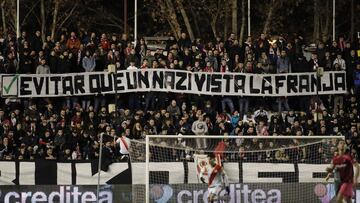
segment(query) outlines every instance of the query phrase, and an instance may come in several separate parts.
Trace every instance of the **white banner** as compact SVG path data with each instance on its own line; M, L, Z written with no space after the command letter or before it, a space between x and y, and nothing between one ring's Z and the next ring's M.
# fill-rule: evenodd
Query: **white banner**
M273 74L253 74L231 73L214 73L194 72L166 69L147 69L145 70L132 70L120 71L116 74L103 72L64 74L51 74L41 75L31 74L9 75L2 75L1 80L1 84L2 96L33 97L81 96L83 95L114 94L116 86L117 93L142 92L152 91L194 94L233 96L291 96L325 94L341 94L346 93L346 75L344 71L334 72L326 72L318 81L315 73Z
M96 161L88 162L78 162L60 163L53 161L46 161L42 160L33 162L13 161L0 161L0 185L36 185L40 184L57 185L96 185L98 173ZM282 163L249 163L225 162L223 166L229 178L230 183L277 183L310 183L323 182L327 174L325 170L330 164L304 164ZM161 181L167 184L199 183L196 165L193 161L185 164L182 162L150 162L149 167L150 181L157 177L161 177ZM114 163L109 166L109 171L101 171L101 184L143 184L146 182L145 175L145 163L140 162L129 165L126 163ZM334 181L331 178L330 182Z

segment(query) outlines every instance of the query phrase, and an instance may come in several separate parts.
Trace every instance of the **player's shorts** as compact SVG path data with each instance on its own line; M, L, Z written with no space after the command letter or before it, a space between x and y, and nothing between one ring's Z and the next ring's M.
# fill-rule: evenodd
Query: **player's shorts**
M345 197L349 198L353 197L354 193L353 192L353 184L351 183L344 182L346 183L343 183L340 185L339 192L340 193Z
M213 187L209 187L208 190L208 195L212 194L216 196L217 197L222 188L220 187L222 186L211 186Z

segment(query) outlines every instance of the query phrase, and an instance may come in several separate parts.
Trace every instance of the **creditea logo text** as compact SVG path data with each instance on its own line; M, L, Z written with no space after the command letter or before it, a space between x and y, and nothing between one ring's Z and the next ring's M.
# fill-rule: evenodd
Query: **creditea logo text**
M277 189L272 189L265 191L262 189L257 189L251 190L248 185L244 184L230 184L230 188L229 201L225 202L232 203L247 203L256 202L275 203L273 202L280 203L281 201L281 191ZM191 191L187 190L183 190L178 193L177 198L177 203L198 203L202 202L207 203L208 191L206 190L197 190ZM226 196L226 192L224 188L219 194L219 200Z
M89 191L80 192L79 187L75 186L59 186L59 191L54 191L48 194L42 191L30 192L17 192L13 191L5 193L0 196L0 202L9 203L23 203L27 202L36 203L40 202L57 203L77 203L96 202L97 198L96 197L96 193ZM113 195L111 191L99 191L99 203L113 203Z

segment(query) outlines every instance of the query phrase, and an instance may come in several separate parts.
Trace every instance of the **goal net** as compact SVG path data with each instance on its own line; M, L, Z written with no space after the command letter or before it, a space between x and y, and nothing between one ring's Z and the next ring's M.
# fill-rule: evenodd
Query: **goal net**
M209 157L215 157L216 163L222 166L228 178L230 193L226 192L223 186L218 194L216 202L246 203L255 202L331 202L335 197L335 191L332 177L326 182L326 169L329 165L333 156L337 150L337 144L344 137L336 136L248 136L153 136L147 136L145 142L132 142L132 177L137 177L138 181L133 181L134 187L133 191L134 197L133 202L180 202L188 203L207 202L208 192L208 185L200 180L200 176L207 177L211 176L209 169Z

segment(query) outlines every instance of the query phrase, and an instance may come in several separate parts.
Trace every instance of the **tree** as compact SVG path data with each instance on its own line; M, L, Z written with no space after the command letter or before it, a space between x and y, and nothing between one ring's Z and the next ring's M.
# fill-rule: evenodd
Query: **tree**
M219 35L218 31L219 25L223 25L224 13L224 3L226 6L226 0L222 0L210 1L203 0L201 1L195 1L199 4L196 5L198 10L199 10L199 13L203 14L202 18L206 23L206 24L210 25L210 28L213 34L214 38L218 37Z
M16 1L12 0L2 0L1 3L2 19L3 23L2 24L4 33L5 32L14 31L16 26Z
M282 2L282 0L270 0L270 2L268 8L269 8L268 10L266 19L262 33L263 33L267 34L270 29L270 26L273 18L273 14L278 7L280 7L280 5Z
M331 9L329 1L332 1L330 0L314 0L313 8L314 14L314 22L313 27L314 25L313 34L313 41L320 40L320 36L323 39L327 39L329 35L330 27L330 23Z
M224 28L223 34L224 34L223 38L226 39L228 35L229 23L229 4L228 2L230 1L225 1L224 4L224 10L225 8L224 15L224 25L223 30Z
M7 28L5 14L5 6L6 0L2 0L1 5L2 18L2 22L3 32L7 32Z
M180 39L179 38L181 34L181 27L178 20L174 6L171 0L156 0L158 1L153 0L149 0L148 2L147 0L148 5L154 9L156 9L156 12L152 13L154 14L153 18L155 19L159 19L164 20L168 23L173 34L176 39Z
M212 9L209 9L209 11L213 14L210 14L211 18L211 22L210 23L211 27L214 37L217 37L218 33L217 32L217 22L222 10L221 8L222 2L221 0L218 0L214 10L216 11L214 12L212 12Z
M319 0L314 0L314 21L313 25L314 29L313 34L313 39L315 40L319 39L320 33L320 25L319 8Z
M54 40L56 28L58 15L60 1L58 0L54 0L54 6L53 19L51 29L51 39Z
M231 4L232 12L232 32L236 34L237 34L238 30L237 25L238 24L237 19L237 8L238 10L237 5L238 1L236 0L232 0Z
M189 9L191 13L193 21L194 21L195 31L196 31L196 35L199 36L201 35L201 32L199 27L198 18L198 14L196 14L194 10L194 6L191 4L189 4Z
M184 8L183 3L182 5L182 0L178 0L176 1L180 11L186 27L190 38L192 42L193 41L195 40L195 39L191 25L189 21L189 19Z
M41 35L42 41L45 41L46 29L46 19L45 14L46 16L45 11L45 0L41 0L41 1L40 5L41 3L40 9L41 7Z
M241 26L240 31L239 42L243 42L245 29L246 21L246 17L245 13L246 14L245 10L246 2L245 0L242 0L241 5Z
M330 31L330 17L332 14L329 1L331 0L325 0L325 9L321 9L320 21L320 29L322 37L322 39L326 39L329 35ZM324 5L324 2L322 2L322 5Z

